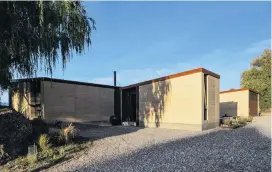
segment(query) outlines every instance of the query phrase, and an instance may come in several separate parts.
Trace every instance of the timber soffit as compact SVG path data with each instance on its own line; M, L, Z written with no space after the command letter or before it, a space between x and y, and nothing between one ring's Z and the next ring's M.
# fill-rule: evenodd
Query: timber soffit
M241 91L248 91L258 94L258 93L254 91L247 88L241 88L239 89L232 89L225 91L221 91L220 94L229 93L231 93Z
M168 79L172 79L178 77L184 76L196 73L200 73L201 72L207 75L210 75L216 78L220 79L220 75L219 75L208 70L203 68L198 68L196 69L195 69L187 71L174 74L158 78L146 81L131 85L123 87L120 88L122 89L126 89L130 88L144 85L149 84L154 82L163 81Z

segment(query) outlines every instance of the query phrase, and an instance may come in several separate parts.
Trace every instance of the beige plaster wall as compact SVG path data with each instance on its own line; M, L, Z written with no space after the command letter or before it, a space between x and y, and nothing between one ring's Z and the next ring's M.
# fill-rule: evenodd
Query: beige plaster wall
M241 91L229 92L220 94L220 114L226 114L232 116L248 116L249 114L249 91L247 90L243 90Z
M11 100L12 105L11 106L17 111L23 114L28 118L31 118L33 114L32 113L30 103L30 98L29 93L23 92L24 93L20 93L19 91L13 91L12 96L12 102Z
M203 96L203 73L197 73L157 82L150 84L144 85L139 87L139 123L141 126L152 127L173 128L193 130L202 130L203 116L203 106L204 101Z

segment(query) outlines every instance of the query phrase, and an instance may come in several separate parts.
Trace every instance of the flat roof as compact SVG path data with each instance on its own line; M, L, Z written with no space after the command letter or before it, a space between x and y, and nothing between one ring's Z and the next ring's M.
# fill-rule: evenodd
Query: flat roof
M219 75L208 70L203 68L198 68L196 69L190 70L174 74L158 78L150 80L145 81L135 84L130 85L123 87L120 88L125 89L134 87L139 86L140 86L152 83L154 82L163 81L165 80L174 78L188 75L201 72L205 74L210 75L216 78L220 79L220 75Z
M237 89L232 89L225 91L221 91L220 94L229 93L241 91L248 91L258 94L258 93L254 91L247 88L241 88Z
M72 84L81 85L92 86L96 87L111 88L120 88L117 86L106 85L100 84L92 83L76 81L68 80L59 79L46 77L37 77L35 78L27 78L19 79L15 79L11 82L19 82L36 81L46 81L62 83Z
M188 75L201 72L205 74L210 75L216 78L220 79L220 75L219 75L208 70L203 68L198 68L196 69L190 70L174 74L158 78L142 82L135 84L130 85L122 87L118 86L114 86L108 85L99 84L84 82L68 80L59 79L46 77L27 78L19 79L15 79L11 82L16 82L35 81L47 81L63 83L72 84L82 85L99 87L110 88L119 88L123 89L132 88L138 86L149 84L154 82L163 81L165 80L174 78Z

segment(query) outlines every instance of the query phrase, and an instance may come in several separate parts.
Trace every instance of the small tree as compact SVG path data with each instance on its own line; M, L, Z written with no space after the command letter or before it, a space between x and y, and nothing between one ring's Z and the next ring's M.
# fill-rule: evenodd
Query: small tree
M243 87L248 88L259 93L260 99L260 108L262 111L271 108L271 49L265 49L262 55L254 59L251 63L251 69L244 71L241 76L241 86Z

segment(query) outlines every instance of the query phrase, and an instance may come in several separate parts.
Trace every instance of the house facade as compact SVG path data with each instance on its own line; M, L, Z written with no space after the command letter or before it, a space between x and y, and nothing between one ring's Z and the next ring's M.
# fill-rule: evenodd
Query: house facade
M190 130L196 130L201 131L219 126L219 84L220 76L203 68L199 68L147 81L124 87L113 86L62 80L59 79L45 78L19 79L14 81L10 93L12 107L17 110L21 110L26 116L32 117L40 115L48 122L52 122L57 120L69 122L88 123L99 121L109 121L110 116L114 114L119 118L120 124L131 123L137 126L148 127L155 127Z
M220 114L225 114L229 116L244 116L246 117L251 116L255 116L259 115L260 110L259 107L259 94L246 88L241 88L239 89L233 89L226 91L224 91L220 92Z
M115 104L114 102L116 91L118 87L96 84L64 80L48 78L32 78L30 79L26 79L14 80L12 89L10 91L11 102L10 103L14 109L21 112L30 118L40 116L48 122L54 122L57 120L71 122L86 123L98 121L108 121L109 117L115 113Z

